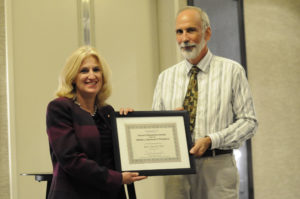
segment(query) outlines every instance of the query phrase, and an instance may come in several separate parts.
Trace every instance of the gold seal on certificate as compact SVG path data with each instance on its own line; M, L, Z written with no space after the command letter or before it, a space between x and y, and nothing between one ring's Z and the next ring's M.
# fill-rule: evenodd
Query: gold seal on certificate
M189 154L189 150L191 147L191 136L188 127L188 113L185 111L135 111L126 116L122 116L117 113L113 118L113 130L114 149L116 160L116 166L119 171L136 171L143 175L151 176L152 175L165 175L188 174L195 173L194 162L193 156Z

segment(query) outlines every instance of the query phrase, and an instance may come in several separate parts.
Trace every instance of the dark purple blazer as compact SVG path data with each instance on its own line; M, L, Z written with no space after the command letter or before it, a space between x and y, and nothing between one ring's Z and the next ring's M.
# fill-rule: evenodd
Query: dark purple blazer
M49 139L50 147L50 151L53 167L53 177L48 199L115 199L126 198L122 181L122 174L116 171L112 168L108 168L104 166L105 162L100 157L101 150L100 135L98 129L93 119L90 114L82 109L70 99L64 98L57 98L49 103L47 110L47 132ZM110 106L105 106L97 110L98 114L104 117L107 128L111 129L110 116L115 110Z

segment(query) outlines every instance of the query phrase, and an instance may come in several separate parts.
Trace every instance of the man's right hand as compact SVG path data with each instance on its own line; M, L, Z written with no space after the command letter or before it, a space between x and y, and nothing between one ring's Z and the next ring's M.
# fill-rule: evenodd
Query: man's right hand
M197 157L198 157L202 156L205 152L211 145L211 138L209 137L203 137L205 138L200 138L197 140L196 140L195 144L190 151L190 153Z

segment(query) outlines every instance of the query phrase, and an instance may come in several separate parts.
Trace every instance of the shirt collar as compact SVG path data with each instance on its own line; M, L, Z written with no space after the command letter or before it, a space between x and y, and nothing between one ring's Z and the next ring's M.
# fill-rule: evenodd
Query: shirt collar
M208 48L208 52L206 54L200 61L197 65L198 68L205 73L207 73L209 69L210 63L213 56L210 50ZM184 60L186 64L187 73L189 72L193 65L186 59Z

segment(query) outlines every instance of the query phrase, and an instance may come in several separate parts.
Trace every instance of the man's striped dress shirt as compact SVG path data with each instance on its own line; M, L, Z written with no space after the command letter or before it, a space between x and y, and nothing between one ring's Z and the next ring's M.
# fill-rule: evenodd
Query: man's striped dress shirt
M197 76L198 84L198 98L195 128L193 134L193 140L207 136L211 138L212 142L211 149L230 149L239 148L243 142L253 136L256 130L258 124L256 119L253 102L245 72L242 66L236 62L225 58L213 55L209 50L205 57L196 65L201 69ZM152 110L175 110L175 108L182 107L187 89L190 76L189 72L192 66L187 60L183 61L167 69L160 74L157 82L153 98Z

